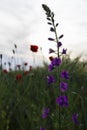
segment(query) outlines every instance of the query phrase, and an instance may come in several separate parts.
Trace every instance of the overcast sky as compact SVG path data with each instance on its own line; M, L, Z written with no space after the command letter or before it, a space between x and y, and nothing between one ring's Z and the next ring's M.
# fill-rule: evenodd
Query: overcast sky
M32 55L29 49L29 45L32 44L36 44L42 47L43 51L43 55L44 53L45 57L48 53L49 46L54 47L54 44L49 42L47 39L51 34L49 30L49 26L47 24L45 13L42 8L42 4L47 4L52 10L55 14L55 19L59 24L58 31L58 35L64 34L64 36L62 40L63 46L68 49L68 53L69 51L74 56L81 54L85 57L87 57L87 0L0 0L0 54L2 53L7 55L11 55L12 53L12 49L14 48L14 44L17 44L18 48L18 54L19 52L21 57L22 56L26 58L32 57ZM39 52L38 57L40 54Z

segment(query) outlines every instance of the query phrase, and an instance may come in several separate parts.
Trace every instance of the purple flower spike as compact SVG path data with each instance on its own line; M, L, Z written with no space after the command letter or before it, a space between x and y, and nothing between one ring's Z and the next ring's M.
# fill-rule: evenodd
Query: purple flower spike
M49 54L50 53L56 52L54 50L50 48L49 50Z
M64 95L61 96L60 96L56 99L56 103L61 107L68 107L68 97Z
M78 125L79 123L78 119L76 118L78 118L78 114L74 113L72 116L72 121L76 124Z
M44 108L42 114L42 118L45 119L48 115L50 111L50 109L48 108Z
M61 77L67 79L69 79L69 72L65 70L61 72Z
M51 75L52 76L47 76L47 80L48 84L54 83L55 81L55 77Z
M63 92L67 91L68 87L68 84L64 82L60 82L60 88L61 92Z
M62 54L66 54L67 49L63 49L62 52Z
M40 130L44 130L46 129L41 127Z

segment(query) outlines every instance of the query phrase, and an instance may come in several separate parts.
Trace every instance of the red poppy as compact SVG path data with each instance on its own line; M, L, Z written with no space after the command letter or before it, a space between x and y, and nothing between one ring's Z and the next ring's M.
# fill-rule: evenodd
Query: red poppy
M5 68L3 71L4 73L8 73L8 72Z
M32 52L37 52L38 50L38 46L36 45L32 45L31 44L30 49Z
M26 62L23 64L26 66L29 64Z
M22 75L21 74L17 74L16 76L16 80L18 80L22 79Z

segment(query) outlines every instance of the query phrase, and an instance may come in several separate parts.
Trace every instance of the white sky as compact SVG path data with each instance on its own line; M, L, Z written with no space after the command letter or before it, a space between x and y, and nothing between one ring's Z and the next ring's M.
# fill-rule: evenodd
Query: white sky
M80 54L84 56L85 57L87 57L87 0L0 0L0 54L2 53L7 55L11 55L12 54L12 50L14 47L14 43L16 43L18 47L18 53L26 59L32 58L32 55L29 49L29 45L32 44L36 44L42 47L44 56L47 56L49 47L55 47L54 43L52 43L48 41L48 37L52 36L50 30L49 32L49 27L47 24L46 17L45 13L42 8L42 4L47 4L55 14L55 21L59 23L58 32L59 35L64 34L64 36L62 40L63 46L68 49L68 52L71 52L71 55L76 57ZM41 53L38 53L38 57L40 57Z

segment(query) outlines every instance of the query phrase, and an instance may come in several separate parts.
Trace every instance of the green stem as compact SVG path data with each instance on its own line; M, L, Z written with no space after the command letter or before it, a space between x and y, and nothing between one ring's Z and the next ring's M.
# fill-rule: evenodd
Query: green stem
M56 43L58 44L59 39L58 41L58 39L55 23L54 25L54 20L55 19L51 18L54 29L56 39ZM60 105L59 108L59 130L61 130L61 116ZM60 65L57 70L58 74L58 86L60 83ZM60 58L59 52L59 48L58 45L57 46L57 57ZM59 96L61 93L59 88L59 90Z

